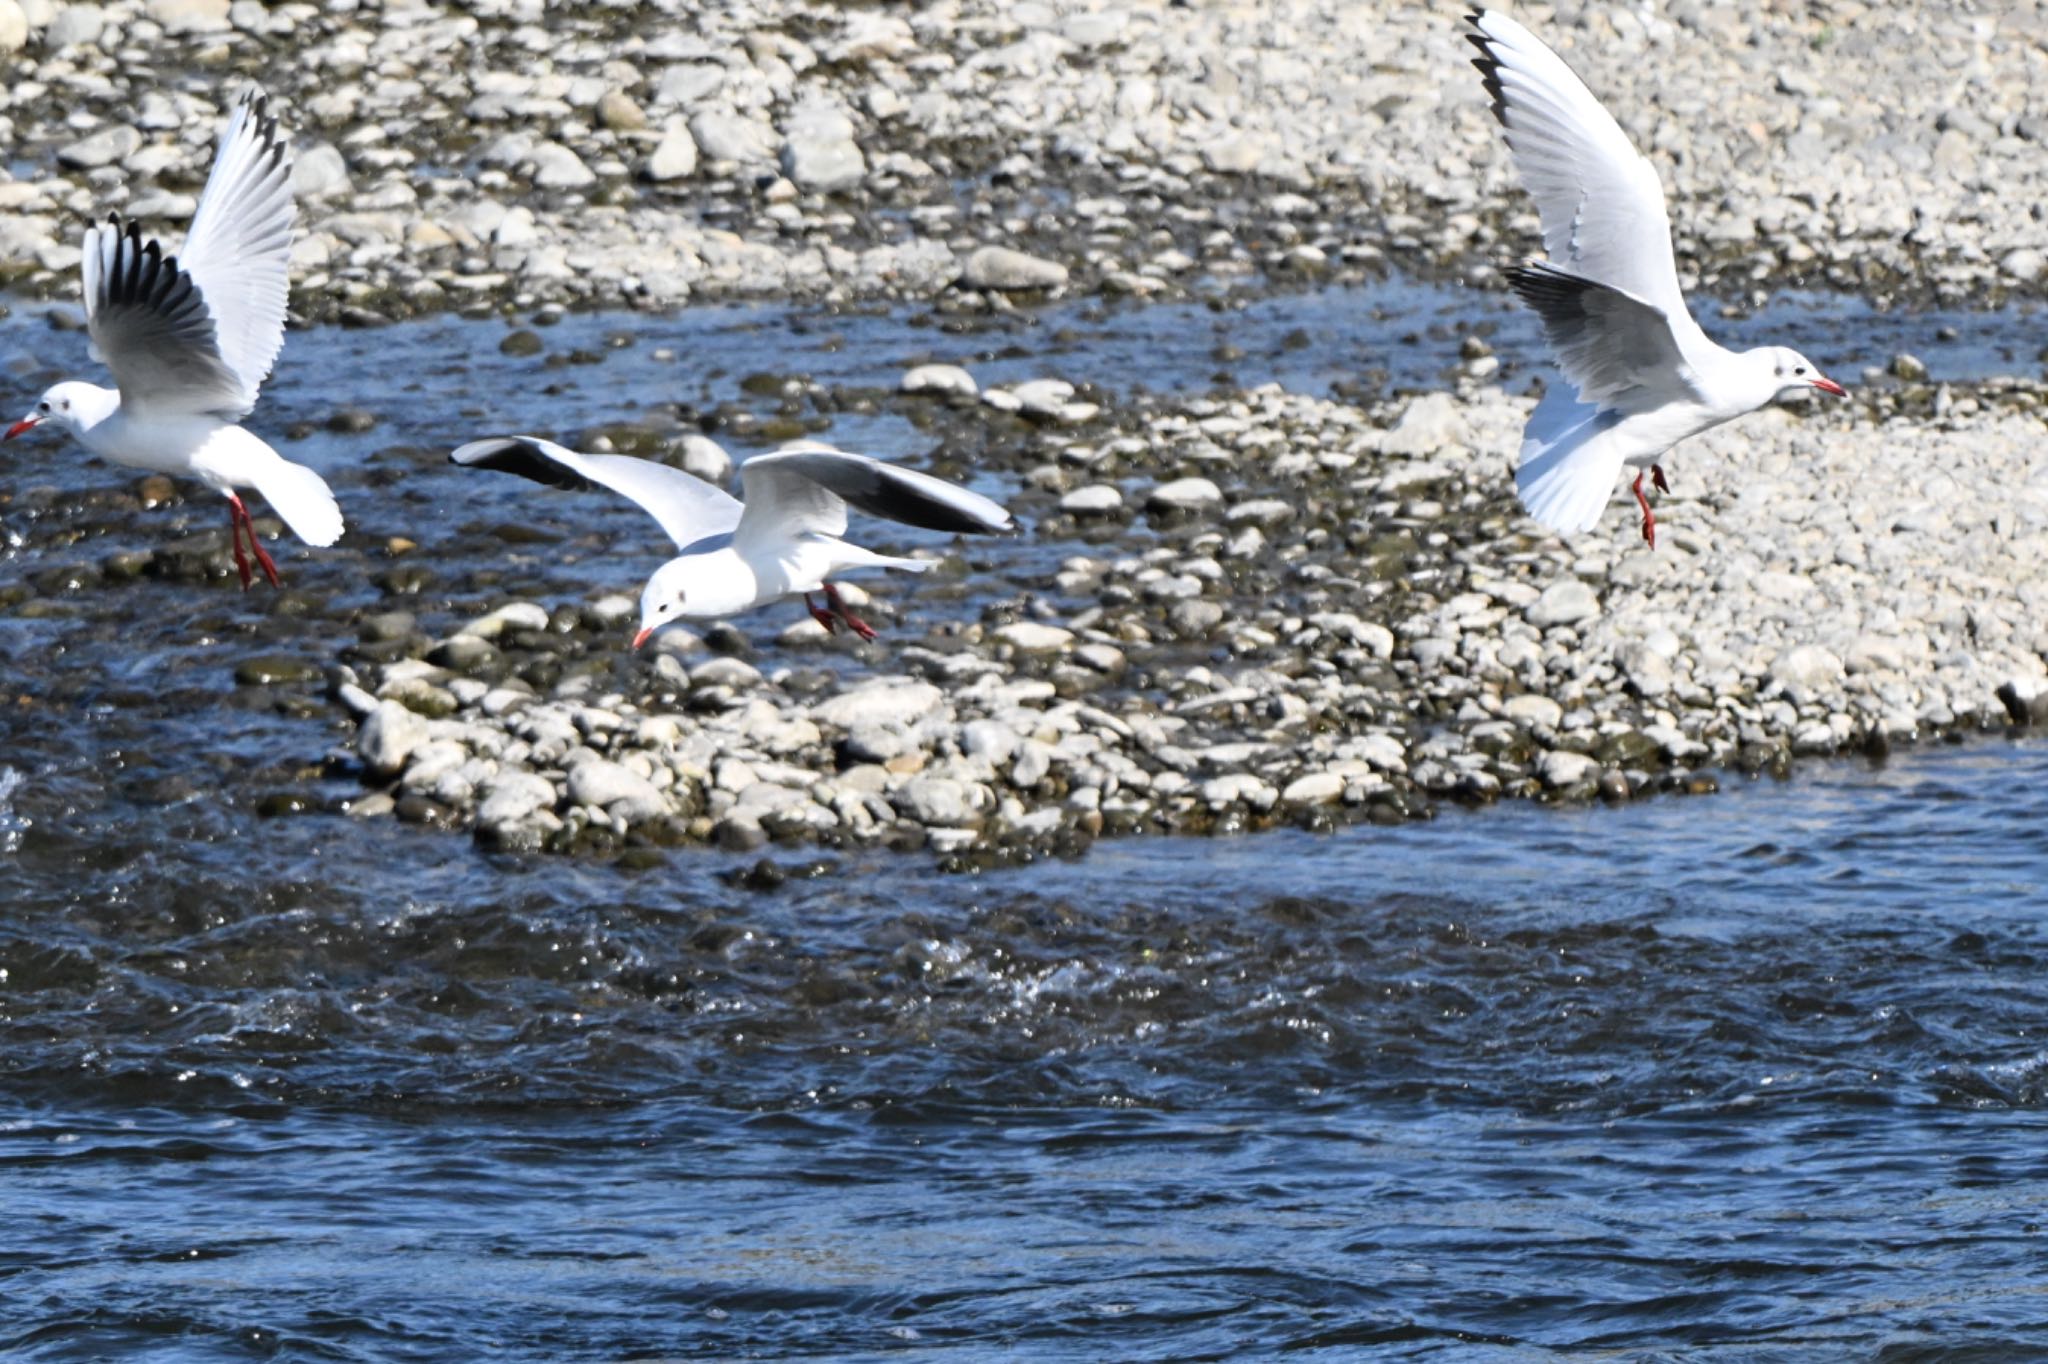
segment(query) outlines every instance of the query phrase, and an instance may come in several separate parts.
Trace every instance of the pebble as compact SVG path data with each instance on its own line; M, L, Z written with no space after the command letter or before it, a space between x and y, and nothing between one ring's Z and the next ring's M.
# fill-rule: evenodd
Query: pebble
M427 719L395 701L383 700L360 726L357 738L357 750L370 772L378 778L389 778L401 772L414 750L427 741L429 732Z
M1373 6L1373 44L1302 42L1326 17L1310 3L1010 10L989 0L956 0L911 19L858 6L809 10L786 0L708 10L665 0L634 6L548 6L544 33L523 4L350 6L331 24L246 0L132 0L104 6L0 0L0 49L14 59L8 129L24 185L53 205L90 191L89 173L131 160L140 201L202 179L211 139L196 132L221 70L260 47L274 96L318 174L300 179L306 234L295 253L295 303L328 318L386 292L424 309L484 298L667 307L697 295L930 298L954 283L990 294L1066 291L1182 296L1213 275L1373 274L1395 250L1431 269L1492 275L1504 242L1525 241L1527 216L1481 84L1448 52L1457 26L1427 6ZM1779 6L1742 11L1739 42L1688 12L1639 24L1595 7L1563 7L1544 29L1610 107L1695 110L1658 128L1655 161L1686 169L1670 191L1680 269L1711 284L1780 278L1815 287L2026 295L2048 278L2043 249L1979 206L1984 184L2023 204L2048 190L2025 13L1944 3L1915 8L1913 43L1898 43L1881 5L1829 13L1824 45L1805 14ZM9 226L8 255L42 293L65 284L67 220L47 209ZM1387 436L1389 453L1422 460L1461 441L1428 397ZM492 235L474 222L513 208L532 214L532 239L494 259L467 253ZM148 52L157 86L137 94L111 46ZM115 130L170 134L142 145L72 152ZM1800 167L1827 167L1827 195L1793 194ZM332 128L354 169L335 167L317 137ZM1780 157L1754 155L1756 127L1774 128ZM1498 356L1466 353L1467 376L1492 376ZM1849 87L1831 77L1847 51L1864 77ZM479 188L454 170L475 160L494 181ZM1901 174L1914 180L1913 213L1895 191ZM1643 61L1644 42L1682 60Z
M686 179L694 175L698 167L698 147L686 124L677 123L666 128L659 142L642 166L642 177L650 181L665 182Z
M969 371L957 365L936 363L918 366L906 371L899 383L900 391L907 394L974 397L978 392L977 383Z
M1077 516L1111 516L1123 511L1124 501L1121 491L1113 485L1095 484L1075 489L1063 495L1059 504L1060 511Z
M1598 595L1591 585L1574 576L1551 583L1525 610L1524 615L1531 624L1541 628L1576 624L1597 616L1601 610Z
M866 174L866 161L853 136L853 125L843 112L828 105L815 105L798 110L787 124L780 160L783 173L801 188L828 195L858 187Z
M1005 247L991 245L978 248L967 257L962 267L960 282L968 288L997 291L1029 291L1057 289L1065 286L1069 278L1068 268L1063 264Z
M1223 501L1222 492L1214 482L1204 477L1194 476L1175 480L1156 486L1148 492L1145 505L1148 510L1175 513L1187 513L1218 505Z

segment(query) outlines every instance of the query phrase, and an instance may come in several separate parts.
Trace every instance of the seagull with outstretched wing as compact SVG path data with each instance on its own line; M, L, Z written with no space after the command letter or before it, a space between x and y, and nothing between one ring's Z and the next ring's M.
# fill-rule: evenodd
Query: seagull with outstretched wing
M234 558L245 590L254 581L243 539L272 586L280 584L276 564L263 547L238 489L253 488L309 545L331 546L343 531L342 513L318 473L289 461L237 423L252 410L283 343L294 210L289 150L261 92L251 87L235 103L180 257L117 216L86 231L83 247L84 299L93 351L115 375L118 390L72 380L49 387L32 411L5 431L6 440L45 424L69 431L93 452L126 466L200 479L229 500Z
M1558 532L1579 533L1596 524L1625 466L1638 469L1631 489L1641 510L1643 538L1654 548L1656 520L1642 485L1646 471L1660 491L1669 491L1659 461L1676 443L1793 393L1845 391L1798 352L1778 346L1731 352L1706 337L1682 298L1659 175L1569 66L1522 25L1499 14L1479 9L1468 16L1476 59L1519 180L1537 203L1547 259L1508 269L1508 282L1541 319L1559 368L1577 394L1552 384L1526 426L1515 482L1523 505L1538 522Z
M788 596L801 595L812 617L831 632L841 623L866 641L877 633L849 610L831 579L853 569L875 567L924 572L933 566L928 560L880 555L845 540L850 509L914 527L955 534L1007 534L1016 528L1008 511L985 496L922 473L815 442L802 442L746 460L739 469L745 502L680 469L631 456L579 453L541 438L519 436L481 439L459 447L449 456L454 464L511 473L546 485L575 489L601 487L620 494L650 513L681 552L656 571L643 588L636 650L663 626L678 620L718 620ZM810 600L822 592L825 607Z

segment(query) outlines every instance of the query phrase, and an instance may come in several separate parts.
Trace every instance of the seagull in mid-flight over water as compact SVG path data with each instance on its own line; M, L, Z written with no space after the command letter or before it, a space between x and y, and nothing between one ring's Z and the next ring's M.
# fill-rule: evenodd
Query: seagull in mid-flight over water
M237 488L256 489L300 538L315 546L333 545L343 530L342 514L320 475L285 458L236 423L250 412L283 344L294 210L289 151L260 91L251 88L236 101L180 256L174 256L115 215L85 232L82 261L87 329L96 356L113 372L119 391L76 380L49 387L32 411L5 431L8 440L44 424L67 430L91 451L126 466L198 479L228 498L234 558L245 590L253 580L244 540L272 586L280 584L276 564L263 547Z
M1626 465L1638 469L1631 488L1641 510L1643 538L1654 548L1656 520L1643 487L1646 472L1660 491L1669 491L1658 460L1678 442L1789 395L1813 390L1844 397L1844 389L1798 352L1781 346L1730 352L1706 336L1687 310L1677 275L1663 192L1657 173L1569 66L1522 25L1500 14L1479 9L1468 16L1476 59L1519 180L1537 204L1548 262L1530 262L1506 271L1511 286L1539 315L1560 370L1577 394L1553 383L1526 426L1516 474L1517 491L1529 514L1546 527L1568 534L1594 527Z
M1016 529L1009 512L989 498L931 476L811 441L750 458L739 467L745 503L710 483L670 466L630 456L579 453L544 439L519 436L481 439L459 447L449 456L454 464L515 474L543 484L574 489L602 487L623 495L653 516L682 552L655 572L642 591L636 650L667 623L722 619L788 596L801 595L812 617L830 632L842 624L866 641L877 633L849 610L831 579L853 569L875 567L924 572L932 561L878 554L844 540L850 508L899 523L947 533L1006 534ZM826 605L811 601L820 592Z

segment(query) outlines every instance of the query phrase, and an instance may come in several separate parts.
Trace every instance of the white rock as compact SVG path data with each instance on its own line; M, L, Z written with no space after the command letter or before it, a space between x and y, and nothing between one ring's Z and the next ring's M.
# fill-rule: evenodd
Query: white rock
M911 726L940 712L945 706L944 692L932 684L898 678L873 681L855 690L841 693L811 706L809 716L818 723L847 731L860 724Z
M2000 262L2000 268L2007 275L2020 281L2030 283L2037 279L2048 265L2048 259L2041 250L2029 247L2023 247L2007 253Z
M999 766L1008 761L1016 752L1021 741L1020 736L1009 726L997 721L984 719L969 722L961 727L959 742L961 752L967 756L981 759L993 766Z
M1202 782L1197 793L1213 809L1221 809L1239 802L1258 808L1269 808L1277 795L1268 784L1248 773L1229 773Z
M655 182L663 182L685 178L695 173L698 163L698 146L685 124L677 123L668 127L654 150L642 166L641 174L644 179Z
M689 120L688 130L702 156L713 162L734 162L746 164L769 163L776 157L777 143L773 132L765 123L721 110L703 110Z
M349 193L352 187L344 156L333 144L323 142L294 153L292 172L294 196L302 200L316 200Z
M1443 392L1433 392L1414 399L1394 427L1382 440L1381 447L1388 454L1412 457L1428 455L1451 446L1464 444L1468 438L1464 419L1453 396Z
M974 822L975 814L967 785L953 779L933 776L920 776L914 778L891 795L891 804L905 817L924 825L957 826Z
M970 288L1000 291L1023 291L1061 288L1068 282L1069 274L1066 265L1005 247L989 245L978 248L968 256L962 268L960 282Z
M118 125L105 128L59 150L57 156L60 163L74 168L89 169L110 165L123 160L135 152L141 146L142 136L132 127Z
M1574 624L1598 616L1601 608L1597 594L1588 583L1574 576L1553 581L1524 611L1525 619L1540 628Z
M1588 755L1562 750L1550 750L1543 755L1538 764L1538 771L1544 783L1555 790L1577 785L1597 775L1600 764Z
M1823 646L1807 644L1797 646L1779 653L1770 665L1769 676L1784 687L1788 695L1796 702L1808 699L1838 683L1844 675L1844 665L1836 655Z
M993 635L996 641L1025 653L1054 652L1065 648L1072 643L1074 636L1071 630L1029 621L1019 621L999 627Z
M516 601L501 606L465 624L456 634L494 640L509 630L538 630L546 628L550 617L547 609L534 602Z
M413 752L429 739L429 724L426 718L395 701L383 700L362 724L357 734L357 750L371 772L382 779L395 776L402 770Z
M1329 772L1318 772L1298 777L1282 790L1280 800L1289 805L1305 806L1334 803L1342 798L1347 783L1345 777Z
M66 4L60 9L41 36L45 50L56 52L73 46L97 44L107 24L103 9L97 4Z
M1019 412L1027 416L1043 419L1056 418L1062 415L1075 391L1075 386L1068 381L1056 379L1040 379L1013 385L1010 391L1017 400Z
M1093 484L1076 489L1064 495L1059 504L1060 510L1071 515L1084 516L1113 515L1124 508L1124 498L1117 486L1106 484Z
M957 365L934 363L917 366L907 371L899 383L899 390L907 394L925 394L975 396L978 391L977 383L969 371Z
M1510 698L1503 704L1503 712L1509 718L1527 726L1554 729L1563 722L1563 706L1554 699L1537 693L1523 693Z
M730 456L717 442L706 436L693 433L683 437L680 445L681 463L684 471L722 488L732 476L734 464Z
M568 799L577 804L601 807L630 824L645 822L670 812L667 799L651 781L617 762L599 758L590 758L576 765L569 773L567 787Z
M162 26L167 33L173 34L226 31L229 27L230 0L147 0L144 9L148 17Z
M498 827L522 823L541 810L552 811L557 799L557 792L551 782L535 773L513 769L493 777L485 788L485 798L478 808L476 818L480 826Z
M780 160L783 171L797 186L819 193L836 193L858 187L866 173L866 160L853 138L853 126L844 113L828 105L813 105L800 110L786 125Z
M573 151L558 142L542 141L533 148L532 157L534 163L533 182L540 187L555 189L570 189L584 187L596 182L597 176Z
M1157 486L1148 493L1146 503L1147 509L1180 512L1189 511L1220 504L1223 499L1222 492L1214 482L1206 478L1197 476L1178 479Z

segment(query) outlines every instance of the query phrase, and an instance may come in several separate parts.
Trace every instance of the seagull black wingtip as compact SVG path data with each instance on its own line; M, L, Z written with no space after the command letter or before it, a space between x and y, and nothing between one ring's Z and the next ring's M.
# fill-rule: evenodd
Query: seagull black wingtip
M1495 54L1492 39L1482 29L1462 36L1481 54L1470 62L1481 74L1483 87L1489 96L1491 112L1504 129L1508 127L1506 92L1499 75L1502 64ZM1476 10L1466 18L1475 26L1486 11Z

